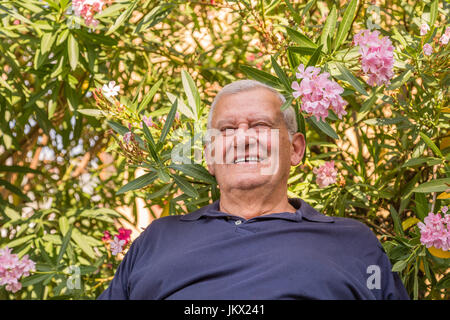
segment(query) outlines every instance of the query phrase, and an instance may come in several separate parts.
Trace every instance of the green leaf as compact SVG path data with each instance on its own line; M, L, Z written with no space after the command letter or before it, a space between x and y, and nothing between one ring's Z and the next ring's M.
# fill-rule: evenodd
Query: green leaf
M210 174L204 167L198 164L182 164L180 165L176 164L172 164L168 167L179 171L180 171L189 176L195 179L206 182L211 184L215 184L217 183L215 177Z
M41 42L40 51L42 55L46 55L51 49L54 42L56 38L56 35L52 33L44 33L43 37L41 38Z
M164 4L154 7L139 23L133 33L137 33L145 31L163 20L170 14L172 10L176 5L177 4L171 3L167 4Z
M352 0L348 5L345 11L341 22L340 22L335 41L334 42L334 50L338 49L345 39L346 39L349 32L354 19L357 7L357 0Z
M4 210L4 212L9 219L10 217L11 221L21 220L21 215L16 211L11 208L7 207Z
M418 218L423 221L423 220L428 214L428 202L425 195L422 193L415 193L414 198L415 198L416 208L416 213Z
M177 110L178 100L174 100L176 101L173 103L165 122L162 130L160 138L158 142L159 145L163 145L164 142L169 131L172 126L175 116Z
M31 201L27 195L26 195L17 187L8 182L8 181L0 179L0 186L2 186L14 193L20 197L26 200L27 202L31 202Z
M324 52L328 52L331 48L328 47L327 41L328 37L333 37L337 19L337 10L335 5L333 5L332 9L331 9L321 33L320 42L323 46L323 50Z
M191 107L194 113L195 120L199 120L198 118L200 114L200 110L201 102L199 93L193 80L189 74L184 70L182 70L182 84L188 100L188 103Z
M362 121L365 123L371 125L389 125L396 124L406 119L403 117L397 117L393 118L374 118Z
M129 191L133 190L140 189L154 182L158 176L156 172L151 172L141 176L136 179L131 181L119 189L116 193L116 195L122 194Z
M368 94L361 83L360 82L349 70L339 63L335 63L335 64L341 73L343 80L347 81L355 89L361 94L368 96Z
M72 70L75 70L78 63L79 55L79 46L77 41L73 35L74 34L69 34L68 39L68 45L67 50L68 48L68 54L70 65Z
M266 84L274 88L278 88L281 89L282 87L278 79L274 76L268 73L255 68L243 65L241 65L240 68L247 76L261 82Z
M21 166L17 166L13 165L14 166L0 166L0 172L7 172L24 173L43 174L42 172L37 170L26 167Z
M28 277L21 281L23 289L29 286L37 284L46 280L53 277L53 274L35 274Z
M322 52L322 46L324 45L320 45L316 50L309 60L307 64L307 68L309 66L315 66Z
M432 157L422 157L418 158L412 158L405 162L402 166L403 167L413 167L426 163L431 160L438 160L440 163L440 159Z
M392 272L400 272L405 269L405 268L407 265L407 261L402 260L397 262L393 265Z
M124 12L119 16L115 22L109 29L105 34L105 36L109 36L111 34L124 24L126 20L130 17L134 9L139 2L139 0L134 0Z
M195 198L199 196L198 192L197 191L186 179L181 176L175 174L174 173L173 178L175 182L183 192L184 193L189 196Z
M316 116L312 116L308 118L307 121L311 122L314 126L324 133L330 137L334 139L339 139L339 137L336 132L327 122L323 122L322 120L318 120L314 117Z
M140 113L150 102L154 96L161 85L163 81L163 79L161 79L156 82L145 96L137 109L137 112Z
M101 110L97 109L77 109L77 113L78 112L84 115L93 117L98 118L102 117L103 116L103 112Z
M426 144L431 148L435 155L440 156L438 157L443 157L443 155L439 149L427 135L422 132L419 132L420 135Z
M32 239L33 239L37 236L34 234L30 234L32 235L28 235L21 238L16 239L7 243L8 247L11 248L18 246L31 240Z
M395 230L397 235L404 235L403 228L402 229L401 221L399 215L393 205L389 205L389 209L394 223L394 230Z
M282 68L279 65L274 57L271 56L271 63L273 68L279 79L284 86L286 91L289 92L291 92L291 86L288 78L286 74Z
M67 233L70 228L69 222L67 218L68 217L63 216L61 217L60 217L58 221L59 221L59 226L61 233L63 236Z
M72 230L72 238L76 244L80 247L80 249L84 252L91 258L95 258L96 256L92 248L87 241L83 235L79 230L75 228L75 229Z
M155 161L160 162L160 159L157 153L156 148L155 142L151 133L148 127L144 121L142 121L143 131L148 143L148 148L152 157Z
M291 13L294 20L297 24L301 24L302 20L302 19L292 5L289 0L284 0L285 3Z
M292 105L292 103L294 99L294 98L295 97L292 96L288 97L281 107L281 111L283 111Z
M440 178L442 179L438 179L427 182L420 185L413 189L413 192L429 193L434 192L442 192L449 188L450 188L450 178Z
M405 71L397 77L393 79L387 89L388 90L394 90L401 86L408 81L411 76L412 74L413 76L413 70L407 70Z
M56 261L56 265L59 266L62 258L63 257L72 236L72 234L73 226L70 226L67 232L62 239L62 244Z
M195 118L194 113L191 108L191 107L186 105L183 100L183 99L177 97L169 92L166 92L167 95L169 99L172 104L177 100L178 105L177 107L180 112L190 119L196 120L196 116ZM164 113L166 113L168 112L170 108L166 108Z
M317 45L307 37L301 33L300 32L288 27L286 27L287 33L289 37L289 38L302 47L314 48L315 50L317 47Z
M433 27L436 21L438 14L438 0L434 0L431 4L430 9L430 18L429 23L430 27Z

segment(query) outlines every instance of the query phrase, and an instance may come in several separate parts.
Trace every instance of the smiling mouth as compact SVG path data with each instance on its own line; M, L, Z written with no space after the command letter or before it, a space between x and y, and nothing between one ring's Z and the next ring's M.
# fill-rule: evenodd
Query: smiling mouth
M247 158L241 157L241 158L237 158L233 163L235 164L250 163L258 163L263 161L264 160L258 157L245 157Z

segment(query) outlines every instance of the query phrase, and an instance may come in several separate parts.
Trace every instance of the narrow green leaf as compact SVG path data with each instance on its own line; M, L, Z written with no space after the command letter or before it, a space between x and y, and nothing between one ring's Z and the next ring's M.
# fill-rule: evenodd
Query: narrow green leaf
M419 132L419 133L421 137L427 145L431 148L435 155L440 156L438 157L443 157L443 155L441 151L439 149L434 143L427 135L422 132Z
M68 45L67 50L68 48L68 54L70 65L72 70L75 70L78 63L79 55L79 46L77 41L73 35L74 34L69 34L68 39Z
M14 193L20 197L24 199L28 202L32 202L31 201L27 195L26 195L17 187L8 182L8 181L0 179L0 186L2 186L10 191Z
M278 79L274 76L268 73L258 69L247 66L241 65L240 68L247 76L261 82L266 84L274 88L277 88L282 89L282 87Z
M433 27L436 21L438 14L438 0L434 0L431 4L430 9L430 19L429 23L430 27Z
M18 246L31 240L32 239L33 239L37 236L34 234L30 234L32 235L28 235L21 238L16 239L12 241L8 242L8 247L11 248Z
M169 131L172 126L175 116L177 110L178 100L174 100L176 101L173 103L169 113L164 124L158 144L160 144L162 145L165 141L167 135Z
M186 179L181 176L175 174L174 173L173 178L175 182L185 194L191 197L197 198L199 195L197 191Z
M288 78L286 74L282 68L279 65L274 57L271 56L271 63L273 68L279 79L284 86L284 87L287 92L291 92L292 91L290 83Z
M136 6L139 2L139 0L134 0L124 12L119 16L115 22L109 29L105 34L105 36L109 36L111 34L124 24L125 22L131 15Z
M142 121L143 131L148 143L148 147L153 159L158 162L160 162L160 159L157 153L156 149L156 145L152 135L148 127L144 121Z
M194 113L195 120L198 120L198 117L200 113L200 106L201 102L200 100L200 96L193 80L189 74L184 70L182 70L182 82L184 90L188 100L188 104L190 105L192 110Z
M314 66L316 65L319 58L322 52L322 49L323 45L320 45L316 50L309 60L307 64L307 68L309 66Z
M154 182L158 176L156 172L151 172L141 176L136 179L131 181L119 189L116 193L116 195L122 194L129 191L133 190L140 189Z
M394 90L406 83L413 74L413 70L410 69L405 71L397 77L393 79L387 89L388 90Z
M322 50L327 53L331 48L328 47L328 45L327 41L328 37L333 37L337 19L337 10L335 5L333 5L332 9L331 9L321 33L320 42L323 46Z
M182 164L180 165L176 164L172 164L168 167L179 171L180 171L189 176L195 179L206 182L211 184L215 184L217 183L215 177L210 174L204 167L198 164Z
M294 98L295 97L291 96L289 97L288 97L281 107L281 111L283 111L287 109L287 108L291 106L294 99Z
M330 137L334 139L339 139L339 137L335 131L327 122L323 122L322 120L318 120L314 117L316 116L312 116L308 118L307 121L311 122L316 128Z
M423 221L423 220L428 214L428 202L425 195L422 193L415 193L414 196L415 201L416 205L416 213L418 218Z
M334 42L334 48L335 50L339 48L340 46L344 41L346 39L349 32L355 16L357 7L357 0L352 0L348 5L345 11L341 22L340 22L335 41Z
M21 166L17 166L13 165L14 166L0 166L0 172L9 172L24 173L43 174L40 171L26 167Z
M335 63L335 64L341 73L343 80L347 81L355 89L361 94L368 96L368 94L361 83L360 82L349 70L339 63Z
M77 113L78 112L84 115L93 117L98 118L102 117L103 116L103 112L101 110L97 109L77 109Z
M446 191L449 187L450 189L450 178L440 178L442 179L438 179L427 182L420 185L413 189L413 192L429 193L434 192L441 192Z
M137 109L137 112L140 113L150 102L154 96L161 85L163 81L163 79L161 79L156 82L145 96Z
M96 257L94 252L92 248L78 229L74 228L73 230L72 228L72 238L76 244L80 247L82 251L86 253L90 258L94 258Z
M62 239L62 244L56 261L56 265L59 266L63 256L66 251L68 245L72 236L72 234L73 226L70 226L67 232Z
M55 34L48 32L49 33L44 33L43 37L41 39L41 44L40 48L41 52L42 55L46 55L50 50L56 38Z
M317 45L307 37L301 33L300 32L288 27L286 27L287 33L289 37L289 38L302 47L307 47L316 49L317 47Z
M404 235L403 229L401 223L401 221L399 215L394 207L395 206L389 205L389 209L394 223L394 230L396 231L397 235Z
M407 262L403 260L396 262L392 268L392 272L400 272L405 269L406 265L407 267Z
M290 12L291 13L294 20L297 24L301 24L302 20L302 18L300 16L297 12L292 5L289 0L284 0L284 1Z

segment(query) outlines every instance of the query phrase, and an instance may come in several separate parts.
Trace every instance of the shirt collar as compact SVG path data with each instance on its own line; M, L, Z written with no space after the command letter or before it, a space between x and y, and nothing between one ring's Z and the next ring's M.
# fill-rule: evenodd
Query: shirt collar
M327 223L335 221L332 217L326 216L320 213L302 199L298 198L289 198L288 201L293 207L297 209L295 213L287 212L276 213L263 215L251 218L255 220L272 219L281 219L299 222L303 219L310 221ZM220 211L219 200L216 201L193 212L185 215L180 218L180 220L187 221L192 221L197 220L204 216L208 217L217 218L221 217L228 218L237 218L239 217Z

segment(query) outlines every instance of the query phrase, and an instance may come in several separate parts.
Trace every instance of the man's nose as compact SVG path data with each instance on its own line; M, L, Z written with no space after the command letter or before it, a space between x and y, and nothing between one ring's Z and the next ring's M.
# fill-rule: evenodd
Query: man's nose
M257 138L255 129L250 128L246 125L241 125L243 126L239 126L235 132L234 139L235 137L235 145L236 147L241 146L246 146L257 142Z

